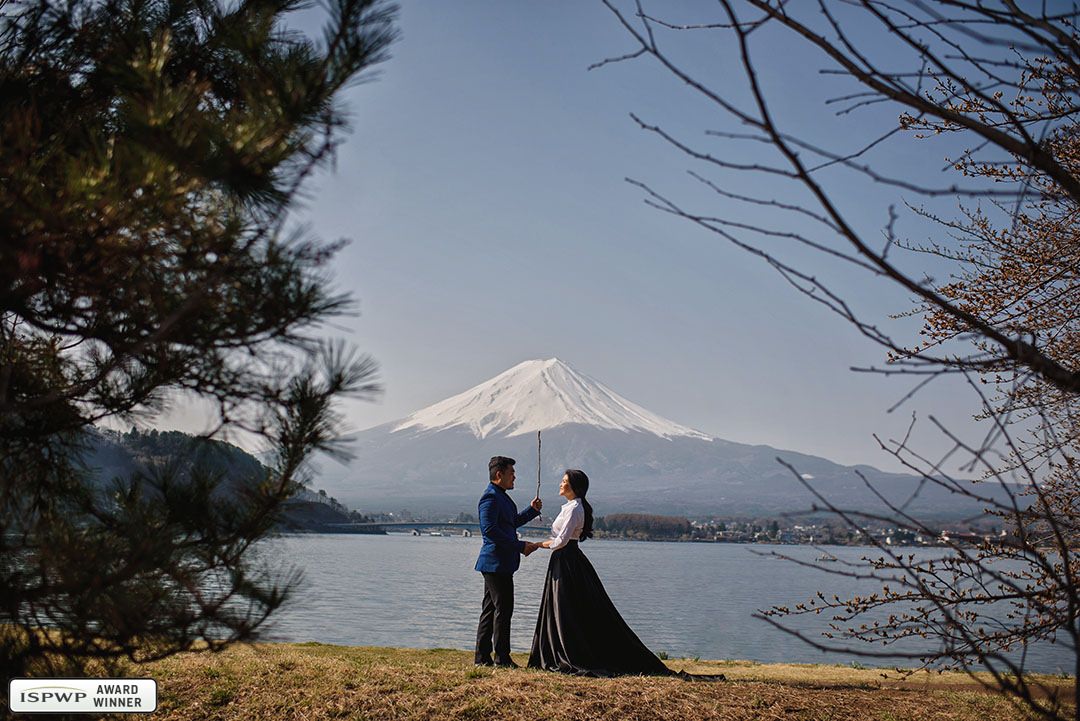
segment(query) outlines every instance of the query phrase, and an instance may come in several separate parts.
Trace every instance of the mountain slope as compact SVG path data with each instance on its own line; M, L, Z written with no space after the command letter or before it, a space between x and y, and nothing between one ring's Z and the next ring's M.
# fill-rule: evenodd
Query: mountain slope
M351 506L366 510L460 511L472 509L487 480L487 459L493 455L507 455L518 459L518 488L513 494L520 506L536 491L536 430L543 431L542 498L554 505L559 477L565 468L582 468L593 481L590 498L602 513L625 511L711 515L769 514L810 508L815 500L792 471L776 460L782 458L816 489L847 507L880 508L880 502L857 474L861 473L892 501L903 502L914 495L908 510L928 516L957 516L979 511L970 504L912 476L882 472L868 466L846 467L816 456L714 438L649 412L557 359L528 361L466 391L396 421L361 432L355 437L355 460L346 468L324 461L318 481Z

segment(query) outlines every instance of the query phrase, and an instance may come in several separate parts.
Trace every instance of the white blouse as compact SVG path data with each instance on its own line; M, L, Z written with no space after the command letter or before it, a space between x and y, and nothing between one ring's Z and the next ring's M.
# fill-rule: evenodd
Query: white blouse
M567 545L570 540L579 540L585 521L585 511L581 500L576 498L565 503L552 524L552 532L550 542L550 550L554 551Z

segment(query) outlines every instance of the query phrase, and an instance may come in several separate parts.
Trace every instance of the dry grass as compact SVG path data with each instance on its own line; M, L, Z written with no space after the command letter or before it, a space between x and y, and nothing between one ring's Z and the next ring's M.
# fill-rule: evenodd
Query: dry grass
M160 702L156 720L314 720L439 719L531 721L535 719L637 721L773 719L898 721L902 719L954 721L1026 718L1000 695L979 690L978 684L960 675L923 675L907 682L916 687L899 687L876 670L834 666L761 665L748 662L667 661L672 668L702 674L724 673L729 681L696 682L675 678L644 678L588 679L530 670L479 669L472 666L470 652L440 649L428 650L342 647L313 644L236 646L220 654L185 654L139 668L137 673L158 679ZM1066 689L1072 680L1047 677L1042 679L1053 688Z

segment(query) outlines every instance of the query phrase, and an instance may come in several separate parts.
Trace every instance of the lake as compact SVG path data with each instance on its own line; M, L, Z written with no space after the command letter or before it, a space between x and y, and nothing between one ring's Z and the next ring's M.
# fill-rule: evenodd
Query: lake
M810 562L822 551L802 546L645 542L593 539L582 545L624 618L649 648L676 657L752 660L766 662L889 664L884 661L821 652L751 615L758 609L804 602L818 591L843 597L880 590L880 584L855 581L765 555L774 551ZM346 645L473 649L483 587L481 575L472 569L481 543L479 537L444 536L312 534L277 537L262 547L284 569L290 563L304 572L305 582L286 607L274 615L266 639L293 642L310 641ZM516 575L512 641L514 652L529 651L549 554L542 550L524 559ZM1052 673L1072 669L1071 651L1059 645L1046 644L1028 649L1028 670ZM853 560L876 551L867 548L829 547L836 558ZM801 629L820 631L826 621L826 614L790 620Z

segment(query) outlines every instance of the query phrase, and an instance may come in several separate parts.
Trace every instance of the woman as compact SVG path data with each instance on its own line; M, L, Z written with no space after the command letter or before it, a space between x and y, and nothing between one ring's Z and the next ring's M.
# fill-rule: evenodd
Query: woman
M579 543L592 536L593 512L586 498L590 480L581 470L566 470L558 493L567 499L552 527L552 537L538 546L552 550L528 666L578 675L605 676L628 674L671 675L671 671L638 638L621 617L606 593L592 565L579 548Z

